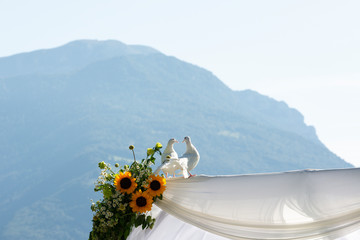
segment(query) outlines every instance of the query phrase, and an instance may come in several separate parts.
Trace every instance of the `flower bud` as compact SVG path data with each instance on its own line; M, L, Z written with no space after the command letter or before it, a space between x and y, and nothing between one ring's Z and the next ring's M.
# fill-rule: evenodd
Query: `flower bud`
M134 148L133 144L132 146L131 144L129 147L130 150L133 150Z
M161 147L162 149L162 144L158 142L157 142L155 146L155 147L160 149Z
M117 208L121 211L124 211L125 209L125 205L124 204L120 204L119 208Z
M101 163L100 161L98 165L100 169L105 169L106 168L106 164L103 160Z
M154 154L155 151L151 148L148 148L147 151L147 155L150 156L150 155Z
M91 209L92 211L96 211L95 207L95 203L92 203L91 205Z
M118 168L119 166L119 164L117 163L115 163L115 167Z

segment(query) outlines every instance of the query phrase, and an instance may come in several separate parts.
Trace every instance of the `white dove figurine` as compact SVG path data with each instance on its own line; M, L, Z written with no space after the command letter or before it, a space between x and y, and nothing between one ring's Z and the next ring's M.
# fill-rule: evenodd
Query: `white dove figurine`
M168 141L168 143L161 156L161 164L156 170L153 174L158 175L161 170L166 174L166 178L168 175L169 174L173 174L171 175L175 176L175 172L177 169L181 169L181 167L178 162L173 161L176 160L178 160L178 155L174 149L173 146L174 143L178 143L178 141L176 139L172 138Z
M186 150L184 154L178 160L181 166L185 166L187 171L190 176L190 177L195 176L190 173L191 169L192 170L196 167L200 159L200 157L199 153L195 147L191 142L191 140L189 136L186 136L183 141L184 142L186 143ZM185 174L183 172L184 177L186 178Z
M178 143L178 141L176 139L172 138L168 141L168 143L161 156L161 163L163 164L165 162L168 155L171 157L169 158L178 158L178 154L176 152L173 147L174 143Z
M154 173L156 175L158 175L161 169L166 175L167 178L168 174L173 175L174 178L176 170L182 170L182 174L184 175L184 178L186 178L189 176L187 170L186 171L186 166L184 163L184 161L180 161L180 159L176 158L170 158L170 156L168 155L164 163L159 166Z

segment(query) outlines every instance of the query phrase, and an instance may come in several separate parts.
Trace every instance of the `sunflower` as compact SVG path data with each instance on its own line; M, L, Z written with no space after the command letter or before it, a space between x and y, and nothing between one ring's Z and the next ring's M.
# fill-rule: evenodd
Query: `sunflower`
M129 204L133 211L133 212L137 212L144 213L151 210L152 204L153 202L152 197L145 192L142 192L141 190L137 192L132 196L132 200Z
M114 185L115 185L117 190L121 192L130 194L131 193L136 189L137 185L135 181L136 179L131 177L131 173L130 172L126 172L124 173L120 172L120 173L115 175Z
M146 186L148 189L147 191L150 196L159 196L165 191L166 187L166 179L160 176L151 175L148 181L148 185Z

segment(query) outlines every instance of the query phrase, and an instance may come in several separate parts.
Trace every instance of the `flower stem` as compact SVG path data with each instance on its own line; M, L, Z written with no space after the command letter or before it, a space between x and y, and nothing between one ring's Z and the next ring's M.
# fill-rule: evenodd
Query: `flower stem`
M136 160L134 150L132 149L134 159L134 163Z

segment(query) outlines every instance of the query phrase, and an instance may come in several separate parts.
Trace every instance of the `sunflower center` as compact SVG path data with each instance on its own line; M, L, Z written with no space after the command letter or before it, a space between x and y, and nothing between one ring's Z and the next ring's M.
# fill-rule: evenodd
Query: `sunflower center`
M138 207L142 207L146 206L147 202L146 198L142 196L138 197L136 200L136 204Z
M122 189L126 189L130 188L131 184L132 184L130 179L128 178L123 178L122 180L121 178L120 185Z
M156 191L160 189L161 185L159 181L155 180L150 183L150 188L154 191Z

